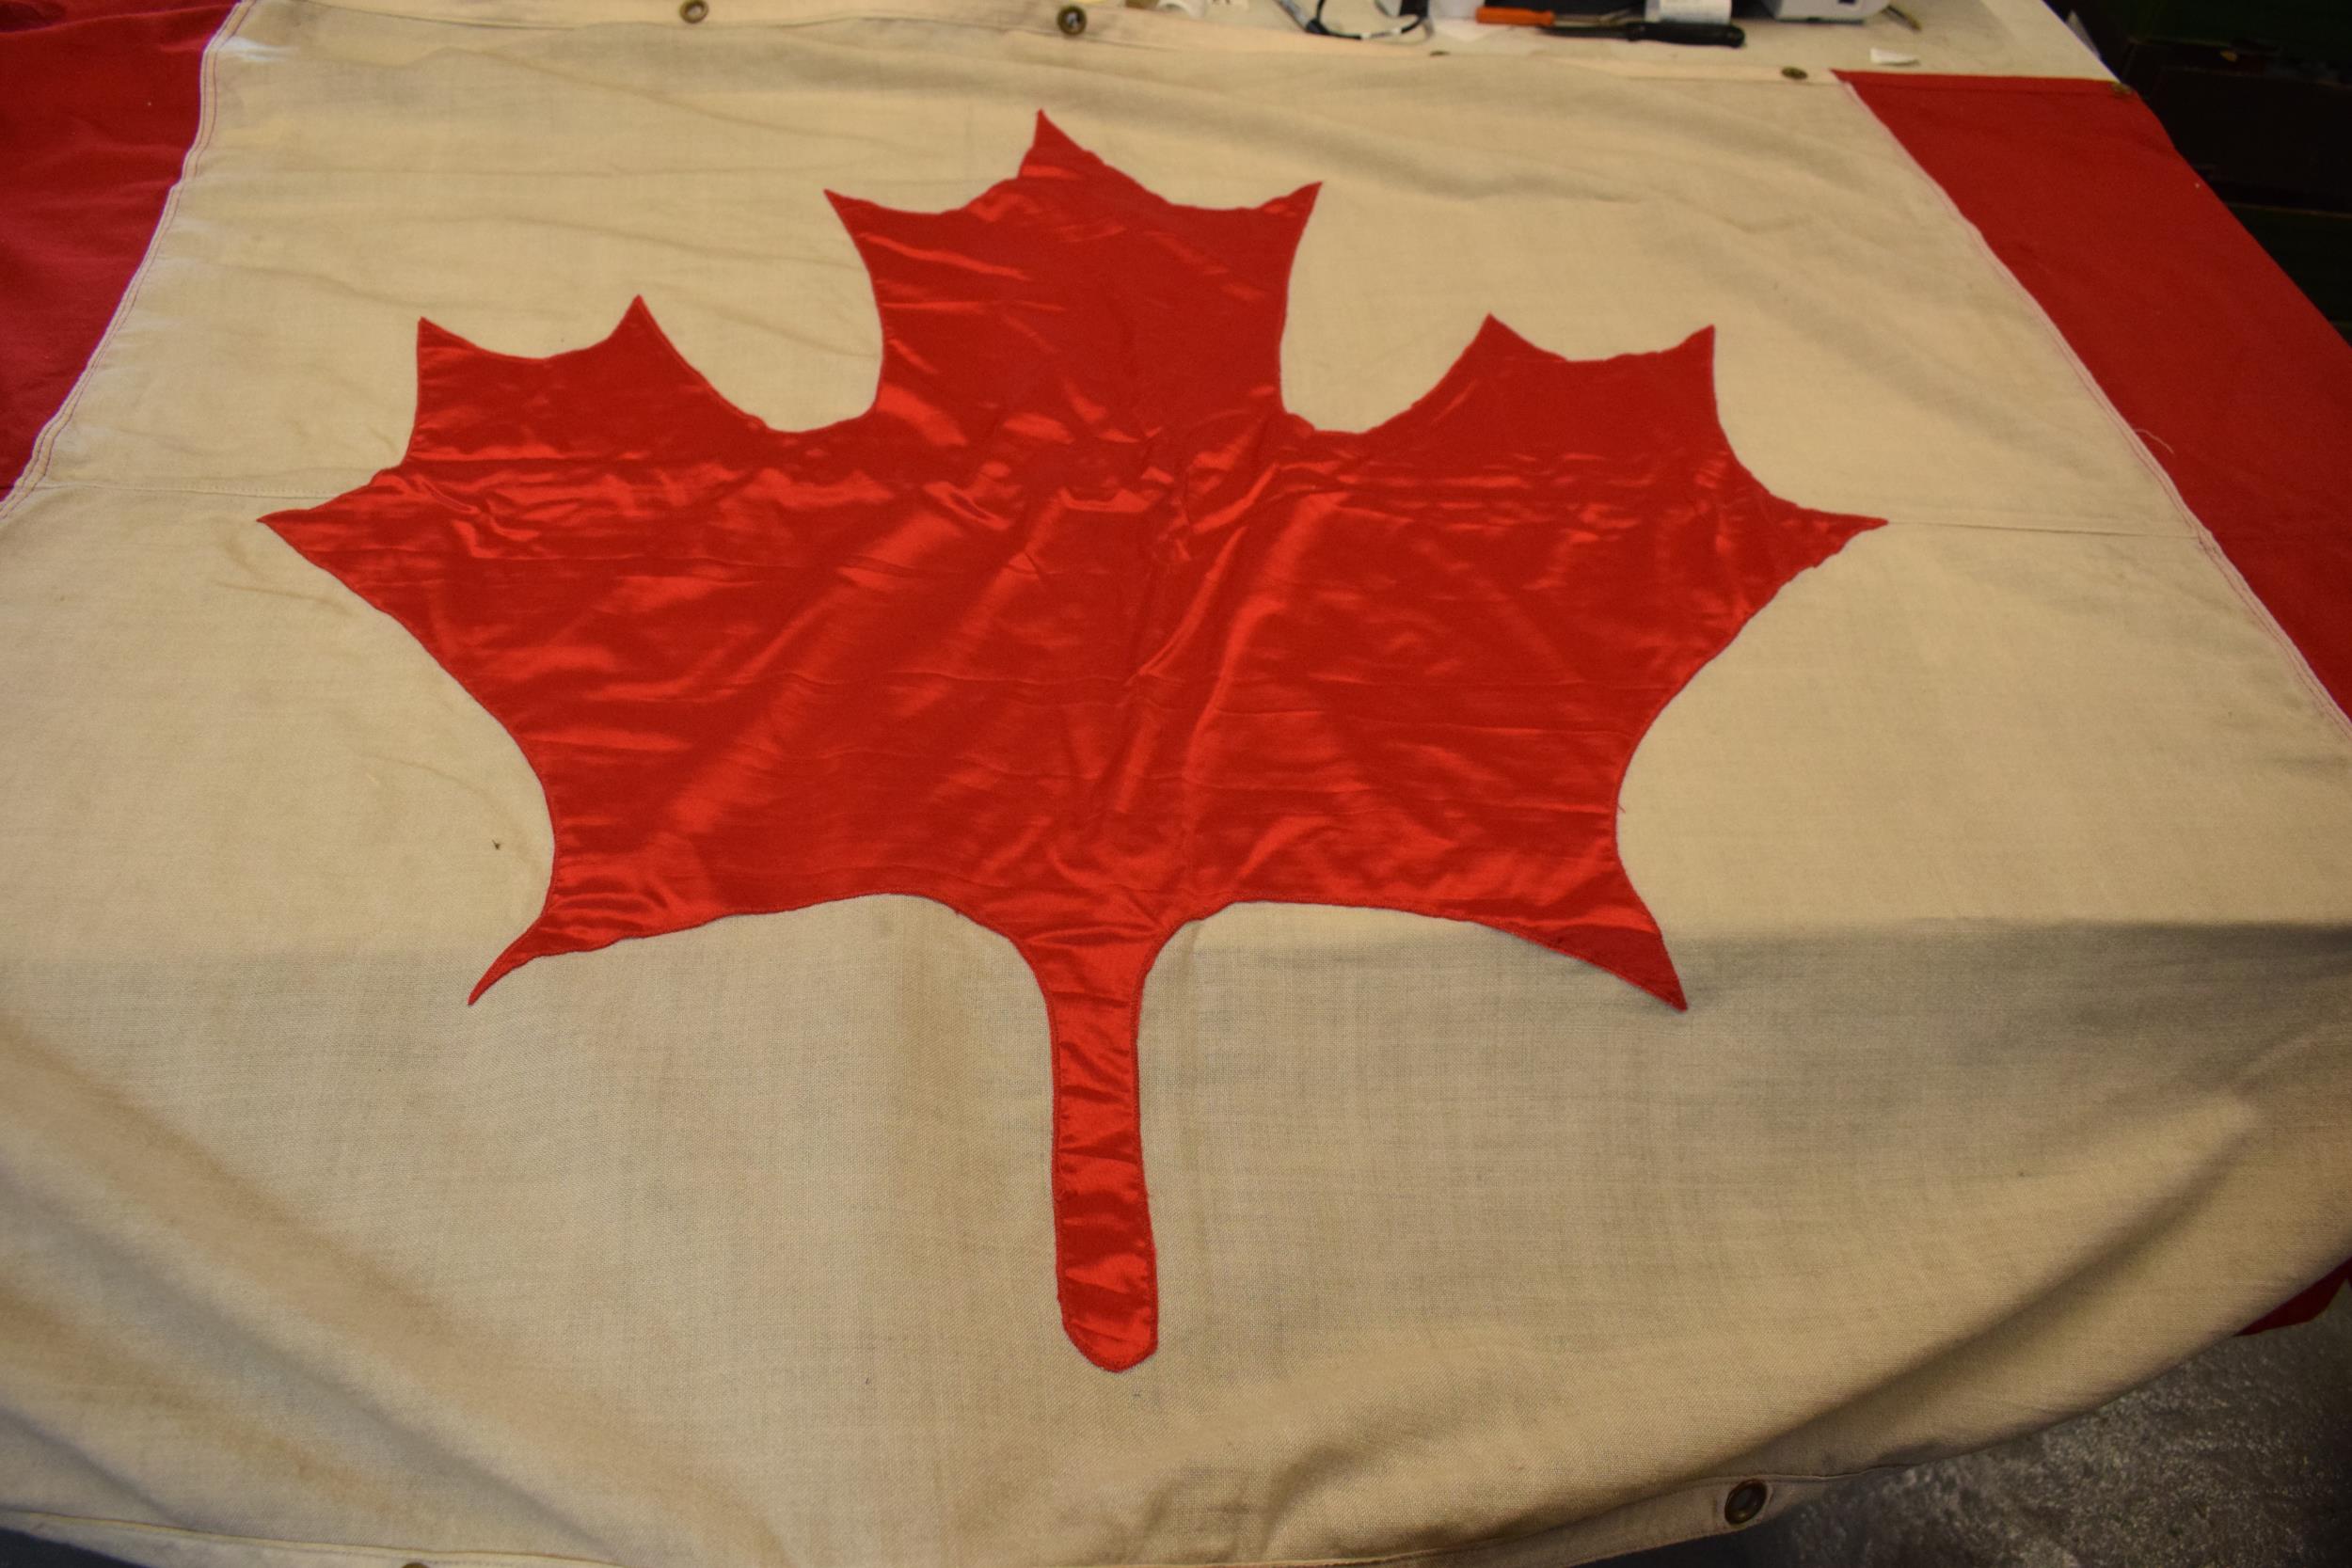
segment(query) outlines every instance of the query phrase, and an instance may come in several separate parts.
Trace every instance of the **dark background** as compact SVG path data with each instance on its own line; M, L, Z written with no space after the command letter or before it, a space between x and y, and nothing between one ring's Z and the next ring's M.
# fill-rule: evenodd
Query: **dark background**
M2352 0L2045 0L2092 40L2108 69L2145 98L2177 149L2290 277L2347 338L2352 338ZM1919 8L1931 27L1932 8Z

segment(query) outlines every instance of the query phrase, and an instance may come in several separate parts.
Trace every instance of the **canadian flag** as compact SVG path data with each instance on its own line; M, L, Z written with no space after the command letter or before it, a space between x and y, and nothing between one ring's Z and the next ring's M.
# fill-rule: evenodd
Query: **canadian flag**
M156 1563L450 1554L620 1563L1264 1562L1604 1554L1749 1523L1846 1474L1979 1445L2105 1399L2296 1296L2352 1247L2352 356L2087 56L1969 57L1972 74L1840 76L1640 44L1457 55L1098 8L1073 37L1035 3L247 3L27 7L0 41L22 106L0 125L4 502L0 1165L0 1525Z

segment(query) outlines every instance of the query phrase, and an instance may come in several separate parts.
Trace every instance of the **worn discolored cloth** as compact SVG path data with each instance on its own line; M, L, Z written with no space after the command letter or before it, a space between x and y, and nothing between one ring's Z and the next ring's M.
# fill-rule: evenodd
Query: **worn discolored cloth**
M1777 1509L1834 1477L1978 1445L2098 1402L2262 1314L2352 1248L2352 733L2031 298L1848 88L1710 59L1631 65L1197 41L1178 22L1114 11L1072 41L1042 8L934 0L866 20L820 5L732 0L691 28L668 6L248 4L211 46L202 135L134 292L0 517L0 879L9 932L0 979L0 1523L160 1564L570 1560L627 1565L1329 1562L1454 1550L1463 1563L1560 1563L1714 1529L1745 1481ZM313 511L403 463L420 404L420 324L516 364L606 343L635 300L713 397L774 432L818 432L874 407L890 309L834 202L945 214L1022 169L1043 115L1109 168L1185 208L1253 209L1320 183L1290 265L1272 397L1317 431L1373 432L1458 379L1495 315L1526 350L1575 363L1709 344L1715 429L1759 488L1813 515L1885 520L1789 581L1663 706L1621 781L1614 842L1688 1008L1503 929L1395 911L1246 901L1174 931L1141 982L1134 1088L1156 1262L1157 1349L1116 1374L1073 1351L1055 1291L1055 1061L1044 997L1012 942L926 897L852 897L545 956L467 995L547 904L557 832L528 752L415 634L260 519Z

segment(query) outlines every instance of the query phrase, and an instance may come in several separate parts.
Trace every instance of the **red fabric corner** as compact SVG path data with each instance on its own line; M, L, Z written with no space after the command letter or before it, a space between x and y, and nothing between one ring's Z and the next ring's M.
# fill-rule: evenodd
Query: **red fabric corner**
M2352 714L2352 344L2348 346L2173 150L2157 120L2135 94L2101 81L1847 74L1846 80L2033 295L2338 705ZM2257 1332L2314 1318L2352 1275L2349 1261L2244 1331Z
M2352 344L2347 345L2175 151L2142 101L2110 83L2056 79L1914 77L1858 72L1843 76L2039 302L2338 704L2352 713Z
M202 50L231 7L223 0L174 4L162 0L7 0L0 8L0 482L12 482L24 467L40 430L67 397L136 270L199 125Z
M2240 1332L2246 1336L2307 1323L2315 1319L2331 1305L2340 1291L2352 1282L2352 1260L2348 1260Z

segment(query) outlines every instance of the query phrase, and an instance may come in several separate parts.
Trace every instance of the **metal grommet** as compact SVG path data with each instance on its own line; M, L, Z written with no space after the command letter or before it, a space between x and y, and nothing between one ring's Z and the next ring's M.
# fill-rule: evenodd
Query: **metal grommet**
M1078 37L1087 30L1088 19L1085 8L1078 4L1067 4L1058 10L1056 18L1057 25L1060 32L1069 37Z
M1781 67L1781 73L1785 78L1794 81L1807 80L1809 74L1804 68L1792 65Z
M679 15L684 22L690 24L701 24L707 16L709 8L705 0L684 0L679 8Z
M1756 1519L1762 1512L1770 1498L1770 1487L1762 1481L1749 1480L1737 1484L1729 1493L1723 1507L1725 1523L1734 1527L1741 1527Z

